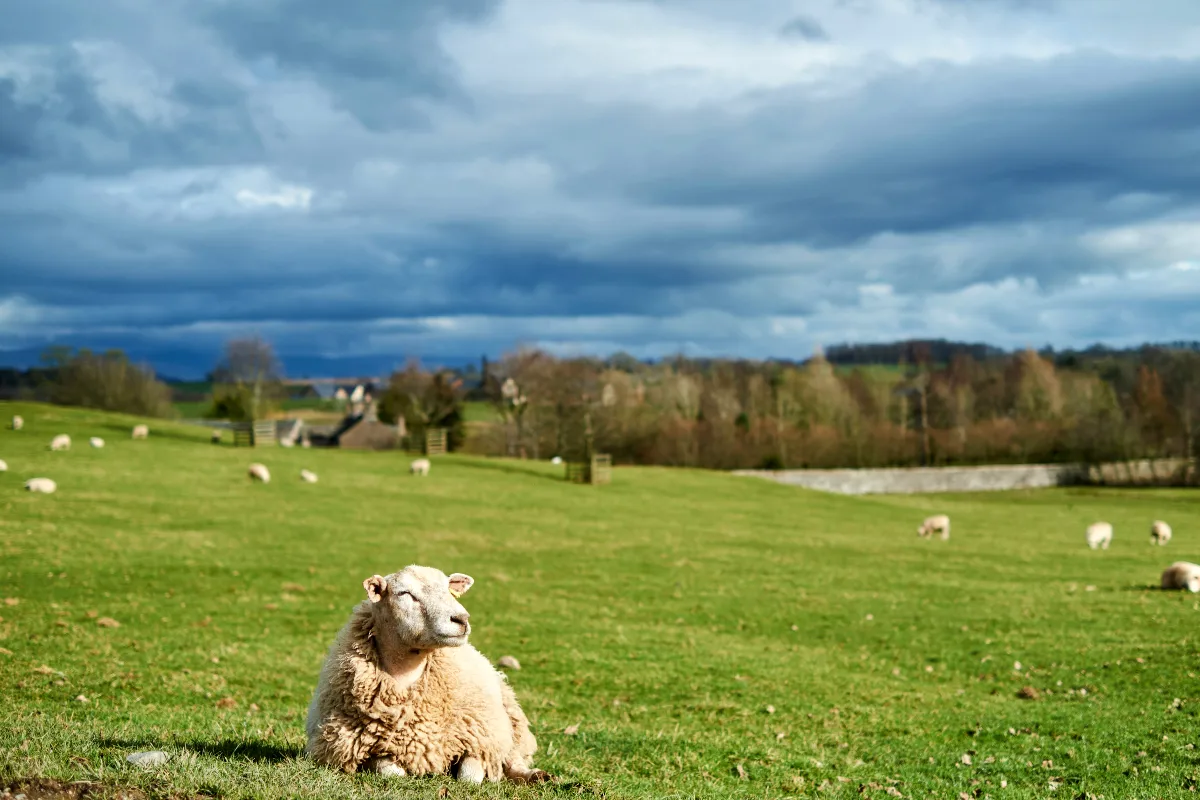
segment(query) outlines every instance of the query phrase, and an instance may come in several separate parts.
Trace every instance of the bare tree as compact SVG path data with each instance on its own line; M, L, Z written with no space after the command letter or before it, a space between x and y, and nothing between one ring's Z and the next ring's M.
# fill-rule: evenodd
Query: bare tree
M261 337L255 336L229 340L226 344L224 357L213 372L214 384L224 387L223 391L215 389L214 394L232 395L240 404L243 416L251 420L262 418L282 393L283 368L271 344Z

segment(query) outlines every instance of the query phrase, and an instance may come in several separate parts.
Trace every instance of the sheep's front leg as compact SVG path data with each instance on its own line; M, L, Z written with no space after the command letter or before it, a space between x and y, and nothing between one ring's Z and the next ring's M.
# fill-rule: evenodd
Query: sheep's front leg
M475 784L482 784L485 777L485 771L483 763L478 757L472 756L465 756L458 766L457 779L463 782Z
M363 771L374 772L387 777L406 777L407 773L403 768L390 759L385 757L376 757L364 762L362 766Z

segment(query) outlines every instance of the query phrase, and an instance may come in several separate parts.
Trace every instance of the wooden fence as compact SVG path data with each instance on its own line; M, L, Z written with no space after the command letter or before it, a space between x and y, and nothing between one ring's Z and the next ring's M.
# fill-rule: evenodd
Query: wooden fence
M231 427L233 434L233 441L235 446L247 446L254 447L276 443L276 423L272 421L236 422Z
M607 484L611 482L611 472L612 466L610 454L594 454L590 461L578 462L567 462L566 467L566 478L569 482L596 485Z
M447 428L432 428L426 430L425 439L425 454L429 456L446 454L447 450Z

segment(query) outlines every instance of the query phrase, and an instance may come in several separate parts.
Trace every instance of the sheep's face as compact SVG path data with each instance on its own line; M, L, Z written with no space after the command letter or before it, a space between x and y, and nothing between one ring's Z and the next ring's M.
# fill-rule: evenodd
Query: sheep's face
M386 577L375 575L365 580L364 584L377 622L395 633L404 645L419 649L460 646L466 643L470 631L469 614L457 598L471 587L474 579L458 572L448 576L437 569L413 565Z
M1186 586L1187 590L1192 593L1200 593L1200 575L1192 575L1188 580Z

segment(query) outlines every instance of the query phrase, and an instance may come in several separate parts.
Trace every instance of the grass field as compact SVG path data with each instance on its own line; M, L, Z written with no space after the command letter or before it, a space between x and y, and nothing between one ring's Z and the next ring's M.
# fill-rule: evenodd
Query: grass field
M409 478L402 454L212 447L204 431L152 422L149 441L130 441L131 418L47 406L0 404L0 420L21 412L25 431L0 430L0 589L0 724L0 776L5 784L30 776L138 787L153 796L296 797L512 797L1067 797L1190 797L1200 778L1198 597L1155 590L1162 567L1176 559L1200 560L1200 521L1195 492L1059 490L931 497L851 498L812 493L759 480L696 471L621 468L603 489L566 484L550 465L452 457L437 459L429 479ZM362 593L362 579L414 562L470 573L478 583L464 599L476 628L471 641L491 658L514 654L525 668L510 677L540 741L537 763L562 782L537 788L458 786L447 780L333 775L302 757L304 715L324 652ZM951 542L918 540L915 527L934 510L952 515ZM1108 552L1085 549L1083 527L1098 517L1114 522L1116 537ZM160 748L174 755L165 766L143 771L124 762L130 751ZM1159 516L1174 524L1175 540L1165 549L1148 545L1148 525ZM54 477L60 490L52 496L26 494L20 485L32 476ZM251 459L272 468L270 485L251 484L244 475ZM70 453L50 453L45 446L60 431L76 440ZM303 466L321 475L315 486L297 480ZM87 448L87 435L106 437L106 449ZM1037 700L1017 697L1025 685L1036 689Z

